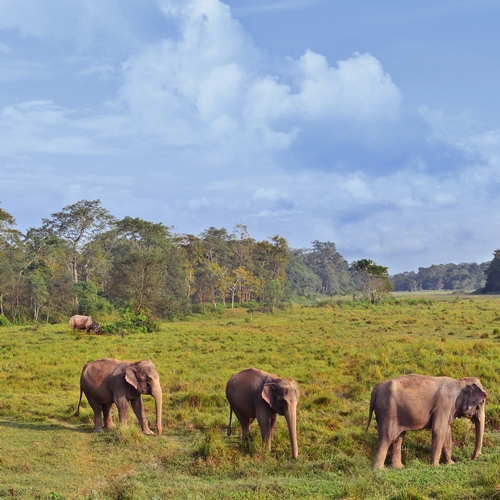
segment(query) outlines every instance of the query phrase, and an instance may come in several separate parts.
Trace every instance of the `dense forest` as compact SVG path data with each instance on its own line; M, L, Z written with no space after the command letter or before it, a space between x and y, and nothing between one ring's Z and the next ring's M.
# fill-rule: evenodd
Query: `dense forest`
M314 241L311 248L291 249L283 237L276 235L262 241L253 240L245 226L239 224L230 232L223 228L210 227L198 235L173 233L171 227L130 217L119 220L102 207L100 200L82 200L42 219L42 224L23 233L15 229L15 218L0 206L0 321L22 322L28 320L55 322L65 320L74 313L94 315L118 310L123 318L169 318L220 307L261 307L271 311L282 301L303 301L343 294L378 302L392 289L409 291L447 289L461 291L477 290L485 285L485 273L495 262L487 264L436 265L414 272L398 274L389 279L387 268L365 259L349 264L337 251L334 243Z
M418 272L407 272L395 274L391 278L395 291L447 290L451 290L459 292L470 292L482 289L485 286L486 278L485 272L490 263L475 264L477 263L463 263L461 264L441 264L418 268Z

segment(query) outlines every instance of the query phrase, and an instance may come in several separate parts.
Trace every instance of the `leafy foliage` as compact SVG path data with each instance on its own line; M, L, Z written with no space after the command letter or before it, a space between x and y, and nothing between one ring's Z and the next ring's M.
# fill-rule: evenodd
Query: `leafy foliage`
M394 287L390 280L387 267L381 266L368 259L363 259L355 262L353 264L354 269L359 273L360 281L359 290L363 297L369 300L372 304L376 304L383 300L390 293Z
M485 293L496 292L500 292L500 250L496 250L494 253L494 258L487 267L484 272L486 276L486 282L484 287L482 291Z
M417 273L412 271L408 272L400 273L391 276L395 291L409 291L411 292L425 290L453 290L459 292L469 292L479 290L484 286L485 280L484 275L488 264L464 263L460 264L447 264L433 265L429 267L419 267Z
M145 315L152 321L184 317L193 312L215 312L255 302L260 311L273 311L289 302L310 303L330 297L348 295L377 303L392 290L386 269L366 259L349 265L337 250L333 242L312 241L312 248L291 249L283 237L275 235L261 241L253 239L244 225L237 224L231 233L224 228L210 227L199 235L173 234L168 226L128 216L119 221L102 207L100 200L82 200L42 219L41 228L29 228L24 235L13 228L16 219L0 208L0 313L14 323L30 321L52 323L65 320L73 314L120 316L120 310L131 310L135 316ZM467 290L476 284L486 265L462 264L460 266L442 265L420 268L418 273L404 273L392 277L397 290L441 289ZM492 287L496 262L490 264L490 279L487 290Z

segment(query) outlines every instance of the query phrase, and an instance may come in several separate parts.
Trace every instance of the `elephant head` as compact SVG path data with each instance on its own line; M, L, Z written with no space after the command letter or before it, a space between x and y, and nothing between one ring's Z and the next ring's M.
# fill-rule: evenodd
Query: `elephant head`
M137 393L151 395L155 399L156 409L156 424L159 436L162 432L161 413L162 415L162 392L158 374L154 365L150 360L143 360L132 364L125 372L125 380L139 392Z
M456 409L455 417L464 417L470 419L475 424L476 434L475 449L470 458L471 460L476 459L481 452L485 423L485 412L484 403L488 393L484 391L478 379L470 377L461 380L464 386L460 392L455 405Z
M296 410L299 397L299 390L295 381L291 379L278 378L265 384L262 391L262 397L275 413L284 416L287 422L289 432L292 451L292 457L298 458L298 449L296 429Z

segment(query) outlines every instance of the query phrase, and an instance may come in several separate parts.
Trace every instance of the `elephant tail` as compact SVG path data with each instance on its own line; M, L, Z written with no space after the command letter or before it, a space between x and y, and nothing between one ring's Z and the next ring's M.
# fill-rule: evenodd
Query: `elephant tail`
M82 399L83 390L81 388L80 392L80 396L79 401L76 412L75 412L74 416L79 416L79 410Z
M227 436L231 436L232 432L232 416L233 410L231 406L230 408L230 414L229 423L227 431Z

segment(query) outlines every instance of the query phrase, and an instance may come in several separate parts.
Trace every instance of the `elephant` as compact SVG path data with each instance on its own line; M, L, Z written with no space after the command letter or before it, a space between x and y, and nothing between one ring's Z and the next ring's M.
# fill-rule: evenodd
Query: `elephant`
M391 448L391 466L399 469L403 468L401 457L403 439L407 431L427 429L432 429L431 465L438 466L441 454L444 464L454 464L451 457L452 445L451 424L456 418L465 417L474 422L476 431L475 448L470 460L476 459L481 452L485 422L485 400L488 394L483 388L478 378L472 377L457 379L443 376L437 377L415 374L409 374L379 383L374 388L371 395L367 432L374 410L378 427L378 445L373 463L373 469L383 469L385 460L389 447Z
M85 393L88 401L94 412L95 432L101 432L104 418L104 426L108 429L114 427L110 411L112 404L115 403L118 409L120 424L127 425L128 419L128 406L129 400L144 434L153 434L148 425L141 394L148 394L154 397L156 405L156 425L159 436L162 432L162 392L158 373L153 363L149 360L142 360L135 363L106 358L87 363L83 368L80 380L80 398L75 416L78 416L83 393Z
M241 425L243 441L249 432L250 425L256 417L261 430L262 440L270 450L278 415L284 415L288 425L293 458L298 458L298 450L296 430L296 410L299 397L299 388L294 380L287 378L282 378L255 368L249 368L233 375L229 380L226 387L226 396L230 405L230 415L227 435L230 436L232 432L231 424L233 410Z
M75 315L70 318L69 326L71 330L78 329L76 330L81 330L85 329L88 335L91 329L98 334L102 334L102 332L99 324L90 316Z

